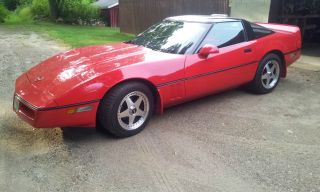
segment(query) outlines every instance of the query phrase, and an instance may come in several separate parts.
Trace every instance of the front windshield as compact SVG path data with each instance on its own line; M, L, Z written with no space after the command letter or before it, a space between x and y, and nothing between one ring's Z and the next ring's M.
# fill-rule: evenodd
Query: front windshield
M193 50L196 45L209 29L212 24L190 22L186 22L165 20L165 21L153 26L144 32L139 35L134 39L128 42L129 43L138 45L146 47L156 51L160 51L168 53L179 54L183 54L188 53Z

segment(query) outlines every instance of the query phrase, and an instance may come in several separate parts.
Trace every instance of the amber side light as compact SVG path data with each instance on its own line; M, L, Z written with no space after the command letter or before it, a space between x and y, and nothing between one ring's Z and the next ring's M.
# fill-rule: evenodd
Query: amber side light
M68 109L66 113L69 114L81 113L82 112L90 111L94 108L91 106L83 106L85 107L74 108Z

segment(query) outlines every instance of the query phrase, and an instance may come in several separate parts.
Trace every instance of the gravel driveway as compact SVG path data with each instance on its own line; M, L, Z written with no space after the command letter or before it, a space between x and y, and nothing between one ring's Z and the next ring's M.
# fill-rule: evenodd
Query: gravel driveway
M138 191L160 191L257 192L263 191L300 192L320 191L320 72L290 67L288 78L282 81L276 91L267 95L253 95L240 90L233 90L179 106L166 110L164 116L155 116L145 130L140 134L134 137L118 140L92 129L83 129L77 128L64 130L58 129L34 129L16 117L11 108L12 97L15 78L27 69L50 56L67 49L51 40L29 31L9 29L0 26L0 169L0 191L12 192L19 191Z

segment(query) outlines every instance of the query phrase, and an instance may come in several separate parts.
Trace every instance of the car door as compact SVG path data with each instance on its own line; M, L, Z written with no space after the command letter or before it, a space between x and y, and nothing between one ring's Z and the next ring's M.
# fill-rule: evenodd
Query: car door
M256 71L258 61L256 61L254 54L255 41L246 41L245 31L241 21L233 21L231 22L215 23L199 47L197 53L187 56L185 64L185 79L186 95L188 99L192 99L234 87L243 84L252 80ZM209 44L219 47L219 53L211 54L207 58L203 58L197 54L201 47L208 44Z

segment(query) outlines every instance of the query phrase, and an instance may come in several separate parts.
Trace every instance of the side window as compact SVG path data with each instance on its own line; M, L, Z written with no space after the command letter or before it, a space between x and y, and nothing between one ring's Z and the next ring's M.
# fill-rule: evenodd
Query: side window
M241 22L226 22L222 23L215 23L211 30L208 34L204 40L201 45L201 47L205 45L206 44L211 44L216 46L220 48L240 43L245 41L245 37L244 30L243 26Z
M249 24L251 25L253 32L255 40L256 39L266 36L273 33L274 32L262 26L252 23Z

